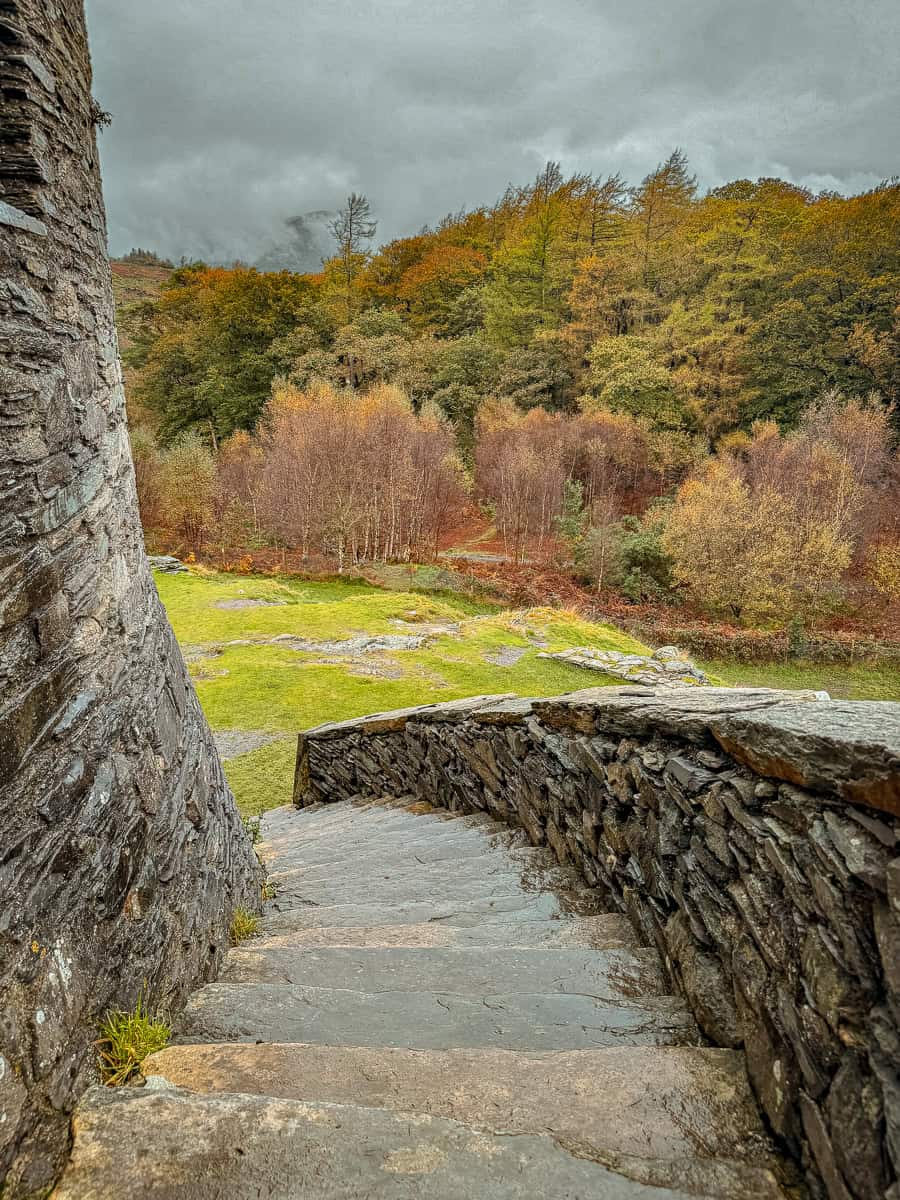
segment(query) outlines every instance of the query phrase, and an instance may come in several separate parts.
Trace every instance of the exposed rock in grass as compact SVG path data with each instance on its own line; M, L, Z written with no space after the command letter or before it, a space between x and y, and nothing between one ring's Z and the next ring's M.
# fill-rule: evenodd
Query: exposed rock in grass
M361 635L345 639L317 641L302 638L290 633L283 633L267 639L239 639L226 642L224 646L247 646L272 645L299 652L326 655L355 656L363 654L412 650L420 649L431 635L425 633L412 635L399 634Z
M695 686L708 685L710 681L704 672L676 647L666 646L659 649L652 655L628 654L613 650L599 650L586 647L576 648L554 653L541 653L538 657L555 659L575 666L597 671L633 682L653 686Z
M282 606L286 604L286 601L280 600L253 598L236 598L232 599L224 599L216 602L215 607L225 610L237 610L264 607Z
M252 752L277 739L282 735L264 731L248 731L235 729L215 732L214 739L218 753L222 761L227 761Z
M493 651L482 654L485 661L494 665L504 667L511 667L516 665L527 652L526 648L514 646L502 646Z
M161 555L157 556L148 556L148 561L152 570L170 574L187 573L188 569L182 562L173 556L167 555Z

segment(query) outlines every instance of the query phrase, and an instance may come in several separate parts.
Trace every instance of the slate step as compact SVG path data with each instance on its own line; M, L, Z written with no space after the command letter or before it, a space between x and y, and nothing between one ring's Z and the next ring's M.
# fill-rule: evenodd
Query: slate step
M418 1195L433 1200L488 1197L498 1200L685 1200L698 1192L650 1187L623 1177L590 1160L570 1155L549 1135L491 1134L445 1118L391 1113L387 1110L230 1094L200 1095L168 1087L135 1089L91 1089L78 1108L71 1160L52 1200L322 1200L411 1200Z
M300 1045L200 1045L177 1046L153 1055L144 1065L145 1074L164 1076L173 1084L199 1092L237 1092L289 1099L384 1108L397 1113L427 1113L489 1131L519 1134L550 1134L633 1179L735 1200L781 1196L777 1180L780 1164L763 1129L739 1052L696 1048L617 1048L536 1054L491 1049L428 1051Z
M230 952L219 982L233 985L263 983L372 992L423 991L464 994L563 993L615 1000L664 992L664 984L656 951L609 951L479 948L390 948L256 949L252 943Z
M566 1050L621 1045L676 1045L696 1041L699 1033L683 1001L671 996L645 996L637 1000L619 1000L561 993L493 993L477 996L423 990L374 992L281 984L245 984L213 983L202 988L191 997L176 1026L178 1042L232 1041L305 1042L317 1044L400 1047L430 1049L494 1047L517 1050Z
M423 899L389 904L385 902L328 904L303 903L301 899L279 896L268 906L260 925L260 933L270 933L324 926L366 926L412 924L435 922L464 927L496 922L504 924L556 921L571 915L594 915L600 899L587 895L583 904L576 901L570 907L560 898L548 892L533 895L514 893L506 895L485 895L466 900Z
M479 879L502 873L516 873L534 882L534 886L546 886L545 880L558 880L570 886L580 880L575 872L560 867L552 852L536 848L493 848L480 838L478 843L463 848L432 842L411 846L405 843L388 848L372 847L353 855L332 858L324 862L312 861L299 846L295 851L285 850L269 856L272 874L286 877L301 870L308 880L332 884L343 879L363 876L415 878L424 875L464 875Z
M247 948L256 951L274 948L339 947L426 947L495 946L507 949L524 948L581 948L598 950L637 947L639 941L628 919L619 914L598 914L594 916L519 923L487 922L468 926L450 925L440 921L369 926L297 926L289 912L265 919L261 928L271 931L246 943Z
M267 844L259 847L260 855L272 875L302 869L313 879L337 880L360 873L369 873L383 867L382 873L392 872L406 874L450 867L455 864L468 871L476 871L479 865L489 868L499 865L507 870L536 870L554 868L544 851L528 848L493 846L490 840L480 837L475 841L462 842L437 839L407 839L402 842L391 840L381 844L367 843L349 851L330 851L319 855L307 846L290 843L275 851ZM565 871L566 878L576 878L575 874Z
M447 905L502 902L506 904L513 900L539 906L549 916L553 912L570 912L593 913L605 906L600 894L585 887L524 887L520 873L500 873L479 879L463 873L455 877L452 873L389 876L383 877L361 874L358 878L338 879L331 885L308 878L301 869L287 873L274 873L270 876L279 911L298 906L336 906L354 904L389 906L400 904L428 904L443 908Z
M287 858L316 863L352 862L356 857L379 850L393 856L406 854L408 862L413 851L423 848L457 849L462 854L530 846L526 836L522 831L505 829L487 830L440 822L429 817L415 817L415 825L384 830L380 829L346 831L340 830L305 837L301 826L296 832L288 828L279 836L266 836L260 848L265 857ZM302 823L302 815L295 819Z

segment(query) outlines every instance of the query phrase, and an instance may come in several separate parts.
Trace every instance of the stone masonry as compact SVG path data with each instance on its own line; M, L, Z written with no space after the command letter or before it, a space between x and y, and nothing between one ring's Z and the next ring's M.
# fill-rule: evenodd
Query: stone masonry
M147 567L137 513L115 333L95 135L99 111L91 98L89 61L81 0L0 0L0 1187L5 1197L43 1193L62 1162L72 1101L93 1077L98 1022L111 1006L131 1007L143 988L149 1001L175 1007L189 990L215 973L224 953L231 910L258 904L258 869Z
M830 701L818 694L693 688L661 691L605 687L547 700L483 697L323 726L300 736L295 791L297 806L384 794L409 795L460 812L481 812L525 830L534 845L546 845L614 903L659 950L673 982L683 992L704 1035L718 1047L743 1048L753 1089L776 1137L807 1170L813 1193L835 1200L898 1200L900 1184L900 704Z

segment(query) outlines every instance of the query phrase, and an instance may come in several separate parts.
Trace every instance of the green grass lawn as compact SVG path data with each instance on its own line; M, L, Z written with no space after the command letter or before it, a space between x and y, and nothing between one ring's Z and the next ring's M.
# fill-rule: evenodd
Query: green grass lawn
M723 660L714 660L700 664L709 673L728 686L761 686L777 688L821 690L827 691L834 699L864 699L900 701L900 670L895 666L861 665L845 666L813 663L800 660L794 662L747 665Z
M290 735L324 721L345 719L366 713L480 694L548 695L621 681L539 657L540 651L585 646L642 651L640 642L611 626L593 624L557 610L499 611L496 606L446 592L389 591L361 582L286 581L254 576L192 574L157 575L158 589L188 662L202 704L213 729L262 730ZM244 815L251 815L290 799L295 737L287 736L225 764L227 774ZM323 662L327 654L298 652L266 641L284 632L319 641L342 639L356 634L409 633L422 623L455 623L459 631L436 636L419 650L362 655L356 662ZM502 651L522 651L516 663L504 667L488 660ZM270 607L223 608L219 605L248 600L279 601ZM245 639L257 644L227 647L226 642Z

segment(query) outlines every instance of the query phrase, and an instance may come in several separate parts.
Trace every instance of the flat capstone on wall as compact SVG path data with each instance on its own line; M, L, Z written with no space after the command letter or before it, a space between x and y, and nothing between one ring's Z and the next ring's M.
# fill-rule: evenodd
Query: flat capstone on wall
M706 1037L717 1046L743 1048L754 1089L774 1134L807 1171L813 1193L835 1200L900 1200L900 716L900 704L829 701L823 694L693 688L658 690L625 687L593 689L549 700L483 697L322 726L300 736L295 785L297 806L362 796L407 795L458 811L482 812L525 829L533 843L547 845L610 898L659 949L674 984L686 996Z

